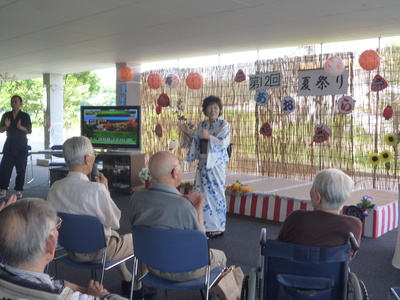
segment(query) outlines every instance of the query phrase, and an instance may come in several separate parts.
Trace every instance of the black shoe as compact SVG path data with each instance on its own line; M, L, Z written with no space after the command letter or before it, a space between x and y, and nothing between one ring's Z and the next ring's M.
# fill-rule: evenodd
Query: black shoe
M157 294L157 289L153 287L149 287L144 285L141 286L143 287L139 290L133 292L133 299L142 299L142 292L144 289L144 298L146 299L151 297ZM121 290L122 288L122 295L129 297L130 297L131 290L131 286L132 282L130 281L122 281Z

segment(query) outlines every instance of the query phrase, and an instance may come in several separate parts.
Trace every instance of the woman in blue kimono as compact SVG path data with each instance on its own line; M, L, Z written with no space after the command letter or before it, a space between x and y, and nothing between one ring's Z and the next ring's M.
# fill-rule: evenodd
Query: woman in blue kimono
M209 96L203 100L202 104L203 112L209 119L202 121L194 132L185 124L179 124L179 129L190 138L189 149L184 161L191 162L197 159L198 161L194 185L194 190L204 193L205 197L204 216L204 223L208 237L216 237L224 234L226 222L226 205L225 194L226 166L229 160L227 149L230 143L230 124L222 118L222 103L219 97Z

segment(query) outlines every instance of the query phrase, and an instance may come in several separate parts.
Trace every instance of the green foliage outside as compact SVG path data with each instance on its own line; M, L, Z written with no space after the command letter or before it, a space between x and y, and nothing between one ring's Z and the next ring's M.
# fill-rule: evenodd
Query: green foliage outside
M79 127L80 111L80 105L103 105L101 106L115 105L115 87L100 84L100 78L93 72L78 73L63 75L63 89L64 127L69 129ZM43 126L45 111L45 104L43 83L42 78L36 78L27 80L17 80L3 83L0 95L0 114L11 109L10 104L10 100L13 95L20 95L23 100L23 104L22 109L31 116L33 127L39 127Z

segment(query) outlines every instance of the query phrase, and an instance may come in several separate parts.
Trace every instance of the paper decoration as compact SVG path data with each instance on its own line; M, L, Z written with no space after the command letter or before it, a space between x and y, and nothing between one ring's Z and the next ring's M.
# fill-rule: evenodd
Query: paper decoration
M266 90L257 90L254 97L255 100L257 105L261 106L265 106L268 102L269 100L269 96Z
M314 138L313 136L313 141L317 143L321 143L327 140L328 140L329 137L331 133L329 127L323 124L318 124L315 129Z
M203 77L198 73L191 73L187 76L186 81L186 83L189 88L192 89L196 90L200 89L203 85Z
M171 150L175 149L176 145L176 141L172 140L169 142L169 151L173 151Z
M126 66L122 66L118 71L118 77L121 81L126 82L131 81L133 79L134 75L134 73L132 69Z
M355 102L352 97L348 96L343 96L345 97L341 97L338 101L338 108L341 114L348 114L352 112L354 108L355 104Z
M265 122L260 129L260 134L264 135L262 136L270 137L272 134L272 129L268 122Z
M156 112L157 114L161 114L162 112L162 106L157 106L156 108Z
M381 76L379 74L374 77L372 82L371 85L371 90L374 91L381 91L387 87L388 85L387 81Z
M337 56L335 56L327 59L323 66L325 73L329 75L329 76L333 76L335 77L341 75L345 69L345 67L341 58Z
M244 81L246 80L246 76L242 69L239 69L236 74L235 78L235 82L239 83Z
M295 101L292 97L288 96L287 96L283 98L281 102L281 109L284 113L288 114L292 113L295 109L296 105Z
M162 93L157 100L157 102L158 106L165 107L169 106L170 104L170 100L167 94L163 93Z
M161 87L163 83L163 79L161 75L157 73L153 73L148 76L147 82L148 86L152 89L157 89Z
M388 119L392 118L393 114L393 110L391 106L389 105L384 109L383 114L382 114L385 119L386 120L390 120Z
M157 137L161 138L163 135L162 130L162 126L159 124L157 124L155 128L155 132L157 136Z
M165 81L166 85L171 88L175 88L180 84L180 80L181 81L179 76L175 74L170 74L166 77Z
M379 67L380 63L380 56L376 51L372 50L366 50L360 55L359 59L359 63L361 67L365 70L370 71L375 69Z

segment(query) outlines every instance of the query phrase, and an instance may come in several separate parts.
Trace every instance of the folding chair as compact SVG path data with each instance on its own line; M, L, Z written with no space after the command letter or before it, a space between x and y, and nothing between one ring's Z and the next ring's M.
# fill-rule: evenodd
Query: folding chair
M133 272L134 279L145 282L154 286L160 287L165 289L165 296L167 300L167 290L194 290L199 289L202 294L202 289L206 289L206 299L208 300L210 288L212 284L222 271L218 266L210 271L210 264L208 240L204 232L195 230L162 229L142 226L132 228L135 253ZM158 270L170 273L182 273L196 270L203 267L206 267L205 275L195 279L181 282L164 279L150 273L138 278L138 267L139 261ZM131 293L131 300L134 293Z
M101 263L79 262L75 262L67 256L62 256L55 259L74 267L84 269L90 269L92 273L92 278L96 280L96 268L101 270L100 284L103 282L104 272L125 261L135 256L133 254L118 260L106 262L107 247L104 232L103 225L98 217L87 215L77 215L58 212L59 217L63 220L62 226L58 229L59 233L58 244L67 251L78 253L87 253L96 252L102 249L102 256Z
M34 181L33 168L33 166L32 155L28 153L27 162L25 177L25 180L27 184L29 184ZM31 177L28 181L28 172L29 170L28 165L30 165L31 173ZM29 144L28 147L28 151L32 150L31 146Z
M314 247L294 244L271 240L266 240L266 230L262 229L260 243L261 245L260 268L251 270L248 281L249 287L247 294L252 297L246 297L250 300L257 299L267 300L300 299L320 300L321 299L349 299L350 296L357 300L368 299L367 292L363 283L358 280L357 276L349 271L350 249L358 249L358 245L351 232L349 235L349 243L335 247Z
M65 167L67 166L65 161L63 157L62 149L62 145L53 145L51 148L52 151L56 151L61 150L60 153L51 153L50 159L51 159L48 165L49 173L49 184L50 182L50 169L54 168L55 167Z

